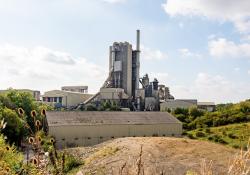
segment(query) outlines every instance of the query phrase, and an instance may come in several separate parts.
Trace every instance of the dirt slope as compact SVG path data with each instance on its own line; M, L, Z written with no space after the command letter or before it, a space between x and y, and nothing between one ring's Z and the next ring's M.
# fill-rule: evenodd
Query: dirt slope
M201 163L204 159L208 162L212 160L214 173L217 174L224 174L228 167L229 161L233 159L238 150L237 150L217 144L204 141L200 141L181 138L152 137L150 138L121 138L103 143L94 147L84 148L78 148L70 149L69 151L77 156L81 157L85 161L85 165L80 170L77 174L136 174L138 171L138 163L140 160L140 151L141 153L141 159L142 165L141 171L143 171L145 175L158 174L175 174L179 175L186 174L187 171L194 171L199 172L200 170Z

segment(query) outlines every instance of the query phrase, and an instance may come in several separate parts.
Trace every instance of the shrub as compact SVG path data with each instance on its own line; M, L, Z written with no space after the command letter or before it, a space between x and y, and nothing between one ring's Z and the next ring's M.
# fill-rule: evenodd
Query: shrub
M0 174L15 174L19 172L21 170L22 166L23 157L22 154L17 152L15 147L7 144L6 143L3 135L0 135L0 170Z
M223 138L219 138L218 141L218 143L224 144L228 144L228 142L226 142Z
M80 160L76 159L74 156L70 155L66 155L65 162L65 167L64 172L66 173L72 170L72 169L77 167L83 164Z
M232 139L236 139L239 138L232 133L228 133L228 137Z
M86 110L89 111L97 111L97 109L95 105L91 104L90 104L86 106Z
M210 136L209 135L208 140L212 141L214 139L212 138L214 137Z
M240 146L236 144L233 144L232 147L236 149L240 148Z
M196 139L195 138L192 133L189 133L187 134L188 138L192 139Z
M205 137L206 135L204 132L198 131L195 133L196 137Z
M210 128L206 128L205 131L207 133L211 133L211 132Z

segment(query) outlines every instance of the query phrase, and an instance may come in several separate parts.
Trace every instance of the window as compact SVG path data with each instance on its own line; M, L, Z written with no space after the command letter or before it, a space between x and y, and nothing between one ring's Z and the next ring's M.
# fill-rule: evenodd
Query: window
M62 97L59 97L59 103L62 103Z
M57 97L54 97L54 102L57 102Z
M51 98L49 97L47 97L47 102L51 102Z

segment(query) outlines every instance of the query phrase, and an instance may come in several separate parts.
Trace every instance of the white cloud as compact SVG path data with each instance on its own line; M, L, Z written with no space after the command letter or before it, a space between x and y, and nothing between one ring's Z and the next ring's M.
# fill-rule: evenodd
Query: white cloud
M162 5L166 13L172 16L180 15L183 16L200 16L205 17L209 19L217 20L221 22L227 21L232 22L239 32L245 33L250 32L250 1L248 0L192 0L168 0L163 4Z
M125 0L101 0L108 3L116 4L114 3L123 3L127 1Z
M250 59L250 44L247 43L237 44L232 41L228 41L228 40L224 38L220 38L218 39L209 41L209 50L211 55L217 57L232 57L236 58L243 57L249 57Z
M183 48L178 50L180 53L182 57L188 57L197 58L201 58L202 56L198 53L194 53L190 51L190 50L186 48Z
M141 55L142 59L149 60L163 60L168 58L166 57L168 57L166 53L163 52L158 49L152 49L148 47L146 47L143 45L141 45Z
M250 96L250 88L249 90L250 83L248 82L240 82L234 83L236 82L231 81L220 75L211 75L207 73L199 73L195 79L194 81L190 82L190 86L185 86L175 85L171 87L170 88L171 91L173 95L177 98L194 98L199 100L200 101L213 101L217 103L234 102L238 102L249 98Z
M81 57L77 58L68 53L57 51L42 47L28 48L20 47L7 44L5 45L0 45L0 75L0 84L3 89L10 87L17 88L29 88L44 91L48 90L57 89L64 85L88 85L91 93L97 91L102 84L105 79L107 74L103 67L90 62L85 58Z

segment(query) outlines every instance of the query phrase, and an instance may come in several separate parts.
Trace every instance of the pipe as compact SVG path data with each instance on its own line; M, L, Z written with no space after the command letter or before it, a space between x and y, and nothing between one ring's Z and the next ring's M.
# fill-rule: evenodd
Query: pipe
M140 51L140 30L137 30L137 36L136 34L137 38L137 42L136 49L138 51Z

